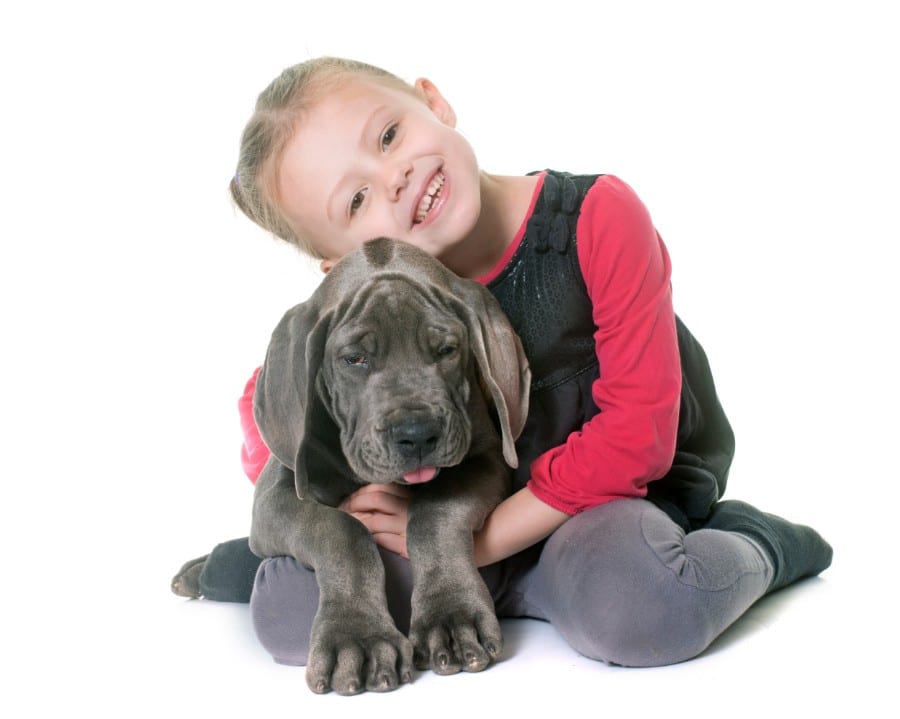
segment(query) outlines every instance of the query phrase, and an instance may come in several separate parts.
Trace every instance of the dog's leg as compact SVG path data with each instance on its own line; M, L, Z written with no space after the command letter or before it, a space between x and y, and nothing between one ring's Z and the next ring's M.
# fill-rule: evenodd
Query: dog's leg
M290 555L315 570L320 590L320 603L313 623L306 674L307 683L314 692L323 693L331 690L347 695L369 690L386 692L411 679L412 663L412 645L395 626L387 607L384 568L371 535L359 521L338 509L321 504L311 498L298 499L292 471L271 461L257 482L251 534L251 550L260 556Z
M412 613L410 636L414 649L414 661L418 668L430 667L438 674L452 674L462 670L474 672L482 670L502 654L502 635L491 596L473 561L473 532L481 527L487 515L506 493L508 474L504 466L494 458L471 459L453 470L444 470L440 478L417 492L411 504L407 538L413 577Z

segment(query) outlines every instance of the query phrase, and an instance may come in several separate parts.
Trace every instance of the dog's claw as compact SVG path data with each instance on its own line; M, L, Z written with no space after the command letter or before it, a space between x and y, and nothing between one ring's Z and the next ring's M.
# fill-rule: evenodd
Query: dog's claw
M395 685L392 677L385 673L384 673L379 676L374 688L377 691L386 691L392 689Z
M485 652L483 653L477 653L473 652L467 656L467 662L465 668L464 666L465 671L473 673L482 671L488 667L492 661L492 657Z

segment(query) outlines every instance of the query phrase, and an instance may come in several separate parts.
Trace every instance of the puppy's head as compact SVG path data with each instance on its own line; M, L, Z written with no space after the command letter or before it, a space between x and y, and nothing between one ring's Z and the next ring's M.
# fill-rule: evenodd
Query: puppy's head
M326 339L317 389L340 430L340 442L348 463L360 480L372 483L418 483L432 479L440 468L459 464L469 451L472 431L469 402L477 376L469 348L468 332L465 324L443 299L406 273L383 273L372 278L354 297Z
M328 468L348 467L358 480L369 483L419 483L433 479L439 469L460 463L469 450L473 429L470 413L472 393L485 391L501 432L504 458L516 467L515 442L527 415L530 374L520 343L493 297L479 284L460 279L422 251L391 240L375 240L338 262L309 301L290 310L275 330L257 385L254 408L263 439L280 462L294 470L299 496L306 494L310 481L327 480Z

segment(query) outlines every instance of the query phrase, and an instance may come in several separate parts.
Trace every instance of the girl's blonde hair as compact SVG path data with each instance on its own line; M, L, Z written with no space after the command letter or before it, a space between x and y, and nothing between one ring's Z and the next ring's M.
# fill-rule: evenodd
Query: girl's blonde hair
M237 170L230 183L231 197L242 212L255 223L310 255L322 259L279 208L277 172L285 148L293 134L297 123L306 112L341 80L351 75L360 75L380 80L408 90L413 88L400 78L380 68L357 61L332 57L320 57L287 68L259 95L254 112L243 131Z

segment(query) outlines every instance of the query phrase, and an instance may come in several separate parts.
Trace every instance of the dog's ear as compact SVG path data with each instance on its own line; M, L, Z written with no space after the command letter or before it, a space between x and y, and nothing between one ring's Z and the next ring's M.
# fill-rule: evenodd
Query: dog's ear
M254 398L254 416L265 444L280 462L294 471L297 495L302 498L309 493L308 453L317 444L316 437L332 428L322 425L333 423L316 390L316 380L321 367L330 316L321 312L316 302L312 299L289 310L273 332L264 363L258 377Z
M497 413L501 429L504 458L509 466L514 468L519 465L514 443L523 430L528 414L531 376L529 365L520 341L499 304L486 288L474 281L455 278L453 293L457 313L465 322L469 332L470 346L477 363L482 381Z

